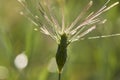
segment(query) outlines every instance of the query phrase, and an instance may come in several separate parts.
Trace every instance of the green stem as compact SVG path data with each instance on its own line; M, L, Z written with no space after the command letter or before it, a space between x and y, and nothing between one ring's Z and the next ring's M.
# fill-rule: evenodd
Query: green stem
M59 75L58 80L61 80L61 73L59 73Z

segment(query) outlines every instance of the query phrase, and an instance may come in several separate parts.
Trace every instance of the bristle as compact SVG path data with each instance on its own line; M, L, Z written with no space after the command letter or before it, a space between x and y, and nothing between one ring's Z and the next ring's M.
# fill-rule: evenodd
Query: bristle
M93 3L93 1L90 1L88 4L78 16L71 24L67 30L65 31L68 32L78 23L78 22L89 9L91 7Z
M119 2L116 2L110 6L103 11L106 11L119 4Z
M84 36L95 29L97 27L95 25L93 26L84 32L79 35L79 39L80 38Z
M87 16L85 18L83 17L87 12L93 4L93 1L92 0L85 6L81 12L71 24L66 27L65 24L66 21L65 20L64 6L62 4L61 9L61 15L62 15L60 19L61 19L61 23L59 23L59 21L56 17L57 14L54 13L51 8L51 2L48 0L43 0L39 2L38 0L38 5L36 5L37 9L34 9L37 11L38 9L39 15L36 11L35 13L29 8L35 8L33 7L27 7L30 5L24 0L18 0L19 3L23 6L26 11L23 13L24 12L20 12L20 14L25 16L26 17L34 24L39 27L42 32L43 33L49 36L55 40L57 41L61 39L61 37L60 39L61 34L67 34L69 38L68 38L69 40L67 41L75 41L79 39L83 39L84 36L96 28L95 24L104 24L107 20L108 19L101 20L99 17L101 14L107 11L113 7L119 4L119 2L115 2L115 3L107 7L107 6L110 1L111 0L107 0L103 6L97 11L96 12L92 12ZM83 31L87 26L91 26L91 27L83 32ZM82 18L84 18L82 22L79 20ZM101 36L102 38L107 36ZM36 30L37 32L37 29L33 29Z

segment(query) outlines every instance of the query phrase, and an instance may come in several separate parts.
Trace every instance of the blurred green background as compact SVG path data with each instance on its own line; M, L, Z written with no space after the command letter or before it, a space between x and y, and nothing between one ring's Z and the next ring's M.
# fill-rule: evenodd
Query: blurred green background
M55 65L52 65L52 66L49 71L48 68L50 61L55 55L57 48L57 44L52 39L45 35L39 32L34 30L35 26L26 18L25 17L20 15L19 13L22 9L21 5L16 1L18 0L0 0L0 80L57 80L58 77L57 72L53 72ZM97 39L89 40L78 41L74 43L71 44L68 48L68 59L63 71L62 78L62 80L120 80L120 36L116 36L118 37L113 37ZM120 33L120 4L108 11L102 15L102 18L106 18L109 20L104 24L100 25L99 24L97 29L89 34L88 37L91 36L104 35L111 34ZM73 17L68 18L72 21L75 18L84 6L86 4L90 1L88 0L66 0L68 8L69 12L70 11L69 15ZM14 61L17 55L21 54L22 52L26 52L25 53L28 57L28 64L26 68L22 70L17 69L14 63ZM106 0L93 0L94 4L91 10L95 10L94 11L98 9L103 5ZM115 2L119 0L111 0L110 4L114 3ZM1 78L4 77L3 79Z

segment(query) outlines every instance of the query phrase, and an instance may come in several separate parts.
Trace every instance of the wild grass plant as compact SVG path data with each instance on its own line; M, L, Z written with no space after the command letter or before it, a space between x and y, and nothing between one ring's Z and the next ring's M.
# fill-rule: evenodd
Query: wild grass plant
M58 80L61 80L61 75L63 67L66 62L67 56L67 46L71 43L80 40L84 39L84 36L88 34L92 31L96 29L96 25L98 24L102 24L106 22L106 19L101 20L99 17L101 14L107 11L113 7L119 4L119 2L115 2L115 3L109 6L107 6L110 1L110 0L107 1L101 8L96 11L93 11L89 13L87 13L91 7L93 3L93 1L91 1L85 6L81 12L76 18L73 22L69 23L66 19L66 15L67 15L65 10L67 1L61 0L62 1L56 0L40 0L42 1L36 0L18 0L24 8L25 10L25 12L20 12L22 16L23 15L26 16L29 20L37 26L40 28L38 30L46 35L50 36L51 38L57 42L58 46L58 48L56 54L56 61L58 69L59 76ZM106 37L115 36L120 35L120 34L114 34L112 35L102 36L92 37L93 40L93 38ZM84 15L87 14L87 16ZM65 24L68 23L70 24ZM37 30L36 28L35 30Z
M25 25L27 20L21 20L24 21L18 24L22 24L20 25L16 25L17 23L13 22L12 26L17 26L10 30L8 28L2 28L0 26L0 34L1 32L0 39L1 45L0 44L1 49L0 54L0 65L3 65L8 64L5 66L0 66L0 79L6 78L9 80L57 80L57 75L51 72L58 69L57 73L59 74L59 80L116 80L120 78L117 75L119 76L119 71L116 65L120 65L116 62L119 62L117 58L116 51L111 49L115 49L115 45L112 47L110 42L112 42L112 41L108 41L111 39L114 40L113 36L119 36L120 34L116 34L117 30L116 29L116 33L109 32L110 31L111 31L116 28L110 28L114 26L110 24L109 24L110 18L112 22L113 20L113 14L115 8L111 9L111 8L115 6L120 2L115 2L115 3L109 0L105 2L106 1L102 1L105 3L97 4L101 2L99 1L80 1L76 2L77 0L73 1L67 0L18 0L22 5L23 11L20 12L21 15L23 15L32 22L35 26L30 27L32 26L30 22L27 23L31 25ZM50 66L50 74L47 69L47 68L48 60L52 57L50 56L55 56L56 58L55 64L53 58L48 66L49 68ZM51 40L49 38L48 42L42 41L43 40L41 39L46 40L46 36L45 39L43 34L41 37L39 32L41 32L49 37L54 40ZM107 13L103 13L105 12L109 10L109 9L114 10ZM98 32L100 27L102 30L102 33ZM56 54L53 55L55 49L57 49ZM108 34L109 35L104 35L104 32L106 32L106 34L108 30ZM54 41L57 43L57 46L54 46ZM12 34L7 34L11 32L8 32L13 30ZM7 59L3 59L6 58L6 57L2 57L7 54ZM93 41L88 39L97 39L92 42ZM113 41L115 43L113 44L119 45L118 43ZM112 75L112 73L117 73L114 75ZM114 18L115 21L118 18ZM105 31L102 28L107 29ZM113 78L112 77L114 76L116 76L117 77ZM48 48L50 50L45 50ZM4 54L2 53L8 53L6 54L2 55ZM111 38L106 38L106 37L110 37ZM105 25L108 23L109 25ZM8 30L6 33L6 29ZM91 34L93 34L92 36L91 38ZM103 40L100 38L104 38ZM97 34L100 33L100 35ZM2 47L3 44L4 47ZM103 19L106 18L108 19ZM104 46L107 45L109 46ZM119 54L119 49L118 52ZM62 73L62 78L61 76Z

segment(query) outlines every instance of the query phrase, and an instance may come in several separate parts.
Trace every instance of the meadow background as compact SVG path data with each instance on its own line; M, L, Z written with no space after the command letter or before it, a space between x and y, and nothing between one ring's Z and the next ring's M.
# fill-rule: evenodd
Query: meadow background
M55 65L54 65L49 69L48 69L51 59L55 56L57 48L57 43L47 36L43 34L38 31L35 31L34 28L36 28L28 19L18 13L22 10L22 9L21 5L16 1L18 0L0 0L0 79L1 80L57 80L58 75L57 74L54 69L55 69ZM120 36L116 36L118 37L113 37L97 39L88 40L88 39L72 43L68 48L68 59L63 71L62 78L62 80L120 80ZM98 25L97 29L86 36L87 37L101 35L106 35L111 34L120 33L120 4L106 12L102 15L101 14L101 18L106 18L109 20L104 24ZM84 6L86 4L90 1L88 0L66 0L68 3L68 8L70 12L69 14L70 16L69 20L72 21L78 14ZM18 55L23 52L29 57L28 58L29 61L27 67L21 71L17 69L14 63L14 61L17 55ZM93 0L94 4L91 10L96 10L100 8L106 1L107 0ZM113 2L120 1L120 0L111 0L110 4L115 3ZM2 77L5 76L5 78L3 79L1 77ZM3 67L7 69L5 71Z

